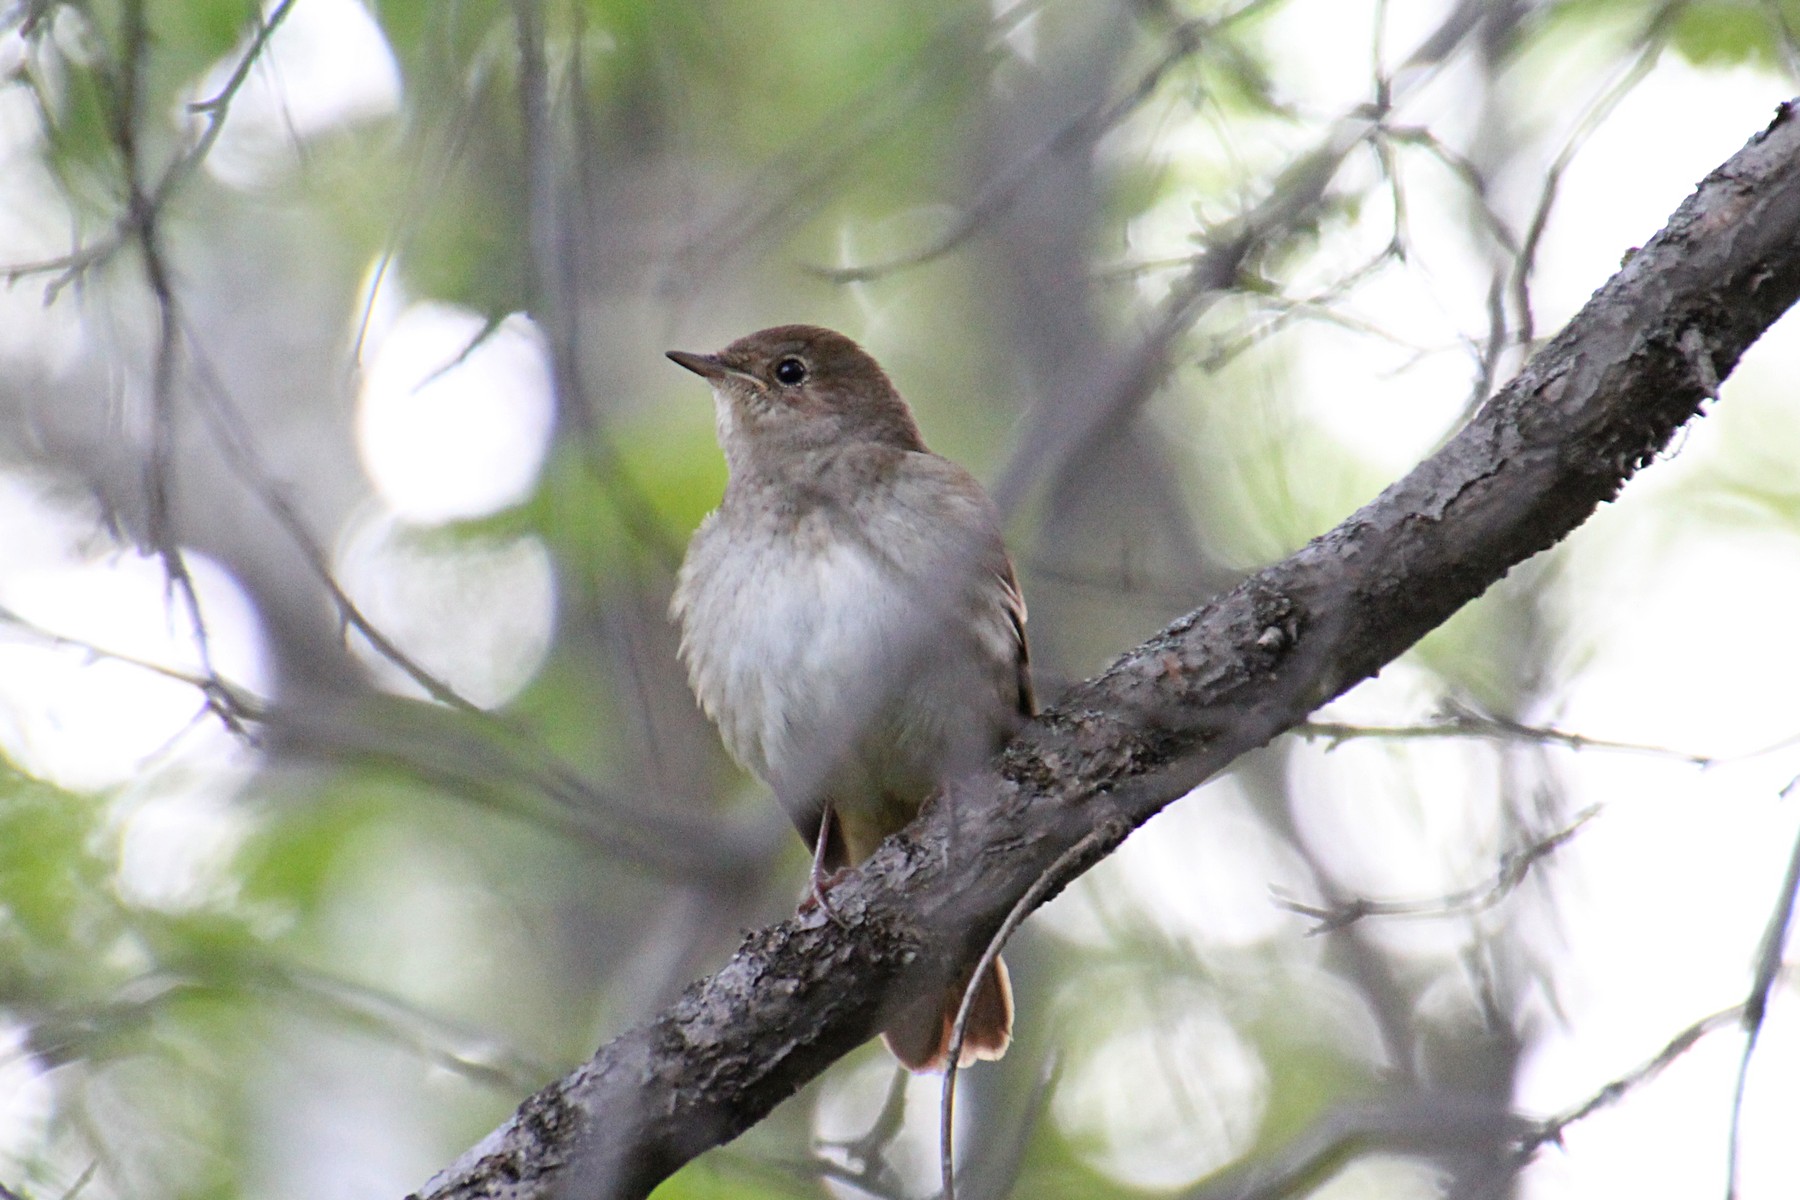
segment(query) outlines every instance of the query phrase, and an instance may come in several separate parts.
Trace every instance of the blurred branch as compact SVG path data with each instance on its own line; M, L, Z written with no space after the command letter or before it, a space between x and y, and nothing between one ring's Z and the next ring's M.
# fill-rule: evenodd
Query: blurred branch
M1092 381L1085 381L1079 405L1042 411L992 491L1001 513L1013 513L1032 488L1047 480L1062 480L1069 465L1086 460L1110 432L1119 429L1157 390L1168 376L1180 341L1218 298L1240 284L1248 268L1286 247L1315 226L1328 201L1330 187L1347 157L1367 140L1378 139L1392 110L1433 77L1448 53L1478 26L1483 6L1466 3L1451 11L1413 54L1395 80L1381 83L1373 101L1356 105L1336 119L1310 150L1296 156L1271 180L1262 199L1238 215L1196 235L1203 248L1171 286L1134 346L1103 364Z
M440 738L416 737L406 763L421 778L439 781L455 795L503 809L508 808L483 781L501 775L524 784L549 802L523 813L626 860L684 879L698 872L726 886L746 878L752 867L743 838L689 807L650 803L603 789L582 776L529 729L504 714L483 709L408 654L367 617L337 579L326 550L267 465L233 396L205 353L194 330L184 330L195 381L195 406L227 465L283 530L333 605L343 630L356 632L441 707L460 715L489 738L469 739L465 728L451 748ZM248 715L318 748L394 757L390 744L379 739L384 731L364 720L351 724L301 705L265 706ZM219 680L209 679L215 690L231 691Z
M1560 1144L1565 1129L1604 1108L1616 1103L1631 1091L1650 1080L1686 1053L1704 1037L1729 1026L1744 1017L1745 1005L1736 1005L1705 1017L1681 1031L1650 1059L1608 1083L1587 1098L1555 1115L1543 1119L1518 1140L1518 1155L1521 1165L1545 1145Z
M1430 354L1433 348L1415 344L1372 321L1357 317L1333 305L1354 289L1375 276L1384 266L1402 257L1403 249L1397 236L1372 257L1307 297L1289 297L1250 279L1240 281L1246 299L1258 302L1264 311L1243 322L1240 330L1218 338L1216 346L1195 360L1203 372L1213 374L1240 355L1298 321L1313 320L1380 340L1410 352L1410 361L1416 361Z
M458 713L475 724L443 728L454 717L441 708L393 698L394 712L416 717L403 738L383 737L393 731L363 712L355 722L326 718L306 706L278 706L215 673L197 673L116 651L53 631L1 605L0 622L52 647L72 650L91 659L118 662L194 688L202 698L201 718L209 714L249 746L261 746L263 729L306 745L377 760L397 758L415 776L469 802L534 821L624 860L684 879L703 873L716 886L729 888L749 882L765 856L759 833L692 816L688 810L631 802L601 790L555 756L530 733L502 716L476 708ZM516 782L548 802L527 807L512 797L497 781ZM403 756L391 748L398 744L409 748Z
M397 996L291 964L251 949L211 958L199 955L176 967L152 971L126 981L106 1000L61 1008L24 1021L22 1049L15 1055L0 1055L0 1064L10 1057L31 1057L47 1068L78 1060L94 1061L125 1052L105 1048L134 1033L148 1037L151 1020L184 1001L259 993L276 1003L310 1011L340 1026L401 1048L438 1067L495 1091L513 1092L548 1074L546 1067L496 1037L433 1015Z
M1096 853L1105 837L1105 825L1090 831L1039 873L1028 889L1015 902L989 940L964 987L946 1055L946 1066L940 1093L940 1139L939 1143L940 1175L943 1200L955 1200L954 1140L956 1087L967 1024L982 976L998 961L1001 949L1025 918L1062 889L1096 859Z
M126 0L121 13L120 46L111 70L99 72L108 135L120 162L126 193L125 212L119 223L119 240L137 245L146 286L154 304L155 330L150 389L148 448L141 477L147 517L139 541L161 561L167 591L179 600L199 662L199 674L222 690L211 662L210 640L199 597L171 519L173 481L171 472L176 436L175 393L180 354L179 312L160 234L161 201L147 185L142 149L144 91L151 41L143 0Z
M1090 148L1150 99L1175 68L1206 49L1215 37L1268 5L1266 0L1251 0L1238 9L1219 17L1199 17L1177 23L1166 35L1167 49L1120 99L1095 105L1058 129L1054 134L1006 165L961 212L954 225L934 242L910 254L883 263L835 268L809 267L810 273L836 284L864 282L933 262L960 247L999 213L1013 203L1047 160Z
M1502 257L1492 276L1487 296L1488 334L1482 342L1466 336L1464 340L1476 370L1465 412L1469 413L1490 394L1498 374L1502 355L1520 342L1508 325L1506 282L1518 268L1522 255L1516 236L1488 199L1488 181L1482 169L1473 161L1449 147L1428 128L1389 126L1377 143L1384 152L1383 163L1398 203L1402 190L1394 146L1417 148L1451 174L1465 188L1472 213ZM1400 238L1397 221L1396 241Z
M1790 79L1800 80L1800 43L1792 23L1788 19L1778 0L1761 0L1761 5L1775 34L1783 65Z
M1181 1200L1272 1200L1313 1190L1356 1156L1381 1151L1430 1154L1484 1148L1519 1134L1527 1123L1504 1107L1482 1098L1423 1093L1394 1100L1341 1106L1329 1111L1290 1144L1264 1162L1235 1170L1182 1194Z
M1592 749L1672 759L1702 767L1712 767L1725 759L1656 745L1597 738L1548 726L1533 726L1498 717L1456 709L1426 723L1400 726L1365 726L1334 722L1303 722L1291 731L1305 740L1325 739L1328 751L1344 743L1357 740L1386 740L1405 741L1450 738L1472 738L1546 746L1559 746L1578 751Z
M804 1178L814 1173L841 1180L876 1195L905 1195L905 1184L888 1160L887 1151L903 1129L907 1086L910 1074L896 1064L882 1108L868 1130L852 1140L819 1145L819 1151L830 1149L843 1155L841 1164L819 1155L813 1162L796 1166L795 1177Z
M183 346L182 315L161 236L161 224L170 198L214 147L232 103L295 0L282 0L264 20L258 8L257 32L217 93L188 107L205 120L201 132L187 148L174 156L154 179L144 159L145 88L153 42L144 0L126 0L120 12L119 44L114 58L95 67L110 144L120 163L125 203L111 233L57 260L5 269L8 284L27 275L55 270L62 272L49 286L49 295L128 245L136 246L154 310L155 330L150 379L148 446L142 474L146 518L140 542L160 560L168 593L178 602L198 658L198 671L189 675L114 654L109 656L190 683L201 692L206 708L236 735L249 739L245 723L256 718L246 693L223 680L213 666L206 618L173 519L174 459L178 430L177 393ZM1 618L62 645L78 645L7 612ZM29 37L43 14L37 9L25 18L20 35Z
M626 464L607 429L602 426L581 365L582 307L586 281L582 239L595 233L584 227L585 206L572 185L559 177L551 78L541 0L513 0L514 34L520 73L518 91L527 181L527 225L530 247L528 311L547 339L558 423L575 439L586 473L607 491L627 531L671 573L680 564L682 548ZM579 95L580 58L576 55L566 71L569 87Z
M878 74L864 90L766 159L766 166L735 190L738 198L721 212L703 222L672 256L686 277L680 281L680 289L694 294L747 248L775 240L781 232L814 215L825 198L835 195L837 180L858 173L857 161L951 83L964 55L963 46L972 42L990 48L1040 10L1043 0L1018 0L1001 13L978 12L973 19L963 11L943 23L899 69ZM675 279L659 280L658 291L677 291Z
M1248 211L1206 233L1205 247L1165 296L1151 325L1128 354L1122 355L1099 382L1092 404L1031 424L1025 440L992 491L1002 513L1014 509L1036 481L1056 477L1067 462L1078 461L1104 431L1115 428L1153 394L1167 374L1175 346L1214 299L1237 282L1247 262L1296 233L1315 213L1344 158L1375 129L1379 116L1360 111L1337 122L1312 150L1296 159L1272 185L1266 198Z
M1767 1014L1769 997L1781 972L1784 951L1793 919L1796 896L1800 891L1800 834L1797 834L1782 886L1772 910L1760 945L1752 987L1743 1007L1743 1022L1746 1038L1733 1091L1728 1148L1726 1200L1735 1200L1737 1189L1741 1119L1748 1073ZM1783 792L1784 798L1791 793L1795 785L1791 784Z
M261 965L262 977L255 980L276 1002L310 1005L344 1029L354 1029L398 1047L471 1082L498 1091L512 1091L550 1074L546 1066L497 1036L475 1030L429 1012L395 995L298 967L271 961Z
M536 821L617 856L684 878L704 869L717 884L750 874L756 855L741 853L747 846L716 834L715 825L695 830L675 816L666 825L645 805L629 806L594 787L497 714L473 709L480 730L525 739L524 754L544 762L516 761L519 748L472 736L467 725L457 727L452 738L436 736L432 720L444 711L397 698L392 702L401 712L428 714L401 739L383 739L380 725L367 719L332 723L303 706L275 706L217 675L200 674L113 650L51 630L1 605L0 622L52 647L72 650L92 659L117 662L194 688L203 698L202 716L209 713L248 745L261 745L260 727L315 748L323 747L379 760L391 742L402 741L413 752L402 761L414 775L468 801ZM516 780L552 802L530 809L498 797L493 779Z
M143 237L147 224L157 219L168 200L206 158L219 137L232 104L277 29L287 17L297 0L281 0L264 19L260 5L256 9L256 32L228 78L213 96L188 104L188 111L204 119L203 129L188 148L171 159L152 186L145 187L136 158L137 137L134 127L138 106L137 91L143 59L148 49L148 30L143 21L143 0L133 0L125 5L126 37L120 61L115 100L131 98L115 108L115 147L121 151L128 179L128 201L125 212L116 220L111 230L65 255L46 260L0 268L8 285L33 275L57 273L46 290L48 300L87 271L110 260L123 246ZM31 38L48 4L26 17L19 34Z
M1686 6L1679 0L1666 0L1650 18L1639 38L1640 51L1634 61L1620 73L1620 77L1587 108L1546 173L1541 193L1514 263L1510 287L1519 325L1518 342L1529 347L1535 336L1535 324L1530 295L1530 277L1535 265L1537 251L1548 223L1562 179L1580 148L1612 111L1647 76L1657 61L1673 21Z
M196 379L197 406L209 433L229 467L288 536L330 599L343 633L353 630L364 638L375 652L400 670L429 697L443 705L472 716L482 716L485 711L405 653L364 615L336 578L325 549L269 470L232 395L204 352L196 330L184 330Z
M414 152L408 167L397 213L388 229L362 297L347 360L352 373L361 369L378 300L396 263L407 254L433 201L450 186L453 171L469 150L485 92L495 76L493 55L482 55L472 64L463 89L458 90L455 108L443 134L441 150L434 155L431 143L437 127L426 123L413 141ZM501 317L488 313L489 325L496 328ZM472 342L465 355L477 344Z
M89 658L118 662L192 687L202 695L206 711L214 714L228 731L253 746L257 741L247 726L264 718L260 703L252 699L248 690L228 682L216 674L201 675L101 647L81 639L72 638L48 629L0 604L0 622L11 626L54 647L74 650Z
M1505 853L1495 877L1485 883L1445 895L1423 900L1382 900L1359 898L1328 907L1306 904L1276 889L1276 903L1289 911L1315 919L1315 926L1307 931L1309 936L1340 930L1369 917L1431 917L1482 912L1497 905L1521 885L1535 865L1568 842L1601 811L1596 805L1581 812L1572 823L1525 847Z
M511 1119L422 1188L421 1197L638 1197L700 1152L738 1135L880 1027L885 1008L943 987L1071 847L1092 839L1070 875L1091 866L1164 806L1382 667L1513 568L1577 528L1695 417L1745 351L1800 295L1800 108L1784 103L1770 126L1705 181L1540 354L1432 456L1332 531L1157 634L1028 724L987 775L963 783L832 891L841 926L816 912L749 935L729 963L653 1020L603 1046L593 1059L527 1101ZM1536 1145L1562 1126L1543 1125Z

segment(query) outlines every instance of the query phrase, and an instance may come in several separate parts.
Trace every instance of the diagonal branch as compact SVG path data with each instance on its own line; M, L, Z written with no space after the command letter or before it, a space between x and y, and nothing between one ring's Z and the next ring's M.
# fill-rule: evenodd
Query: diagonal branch
M1027 726L995 766L889 843L832 893L844 929L816 914L750 934L730 962L653 1020L605 1045L593 1059L527 1101L513 1118L424 1187L423 1197L638 1197L699 1152L735 1137L880 1027L883 1007L943 986L955 963L971 960L1041 875L1084 838L1089 847L1069 877L1108 854L1139 824L1244 753L1299 723L1312 709L1371 675L1516 565L1574 530L1695 416L1748 346L1800 296L1800 109L1784 104L1770 127L1712 175L1553 341L1440 450L1335 529L1161 632Z

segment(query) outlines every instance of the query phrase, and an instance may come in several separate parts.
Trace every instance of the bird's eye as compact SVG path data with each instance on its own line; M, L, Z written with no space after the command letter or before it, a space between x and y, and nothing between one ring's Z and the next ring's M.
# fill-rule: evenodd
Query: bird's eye
M792 387L802 382L807 376L806 366L799 358L788 357L781 360L775 367L774 376L779 383Z

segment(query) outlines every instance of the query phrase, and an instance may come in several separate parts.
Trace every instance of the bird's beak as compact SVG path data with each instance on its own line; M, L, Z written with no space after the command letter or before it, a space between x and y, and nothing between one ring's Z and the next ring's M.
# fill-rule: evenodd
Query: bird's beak
M718 379L728 373L728 369L716 354L700 354L677 350L666 351L666 357L677 364L703 377L710 379Z
M700 354L683 351L667 351L666 356L673 362L709 380L717 382L728 377L740 378L760 388L761 384L754 375L729 365L716 354Z

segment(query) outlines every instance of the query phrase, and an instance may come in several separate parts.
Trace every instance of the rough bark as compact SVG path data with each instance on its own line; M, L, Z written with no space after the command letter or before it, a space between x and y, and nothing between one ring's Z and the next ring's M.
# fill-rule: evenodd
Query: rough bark
M692 986L670 1010L602 1047L593 1059L524 1103L515 1116L430 1182L420 1197L640 1197L690 1158L739 1134L879 1027L882 1007L941 985L952 964L973 958L1039 876L1061 859L1060 885L1102 857L1163 806L1388 663L1518 563L1565 537L1656 455L1712 395L1747 347L1800 296L1800 118L1785 104L1770 127L1715 171L1546 348L1444 447L1333 530L1156 635L1028 725L990 773L934 808L831 894L847 929L813 915L752 933L719 973Z

